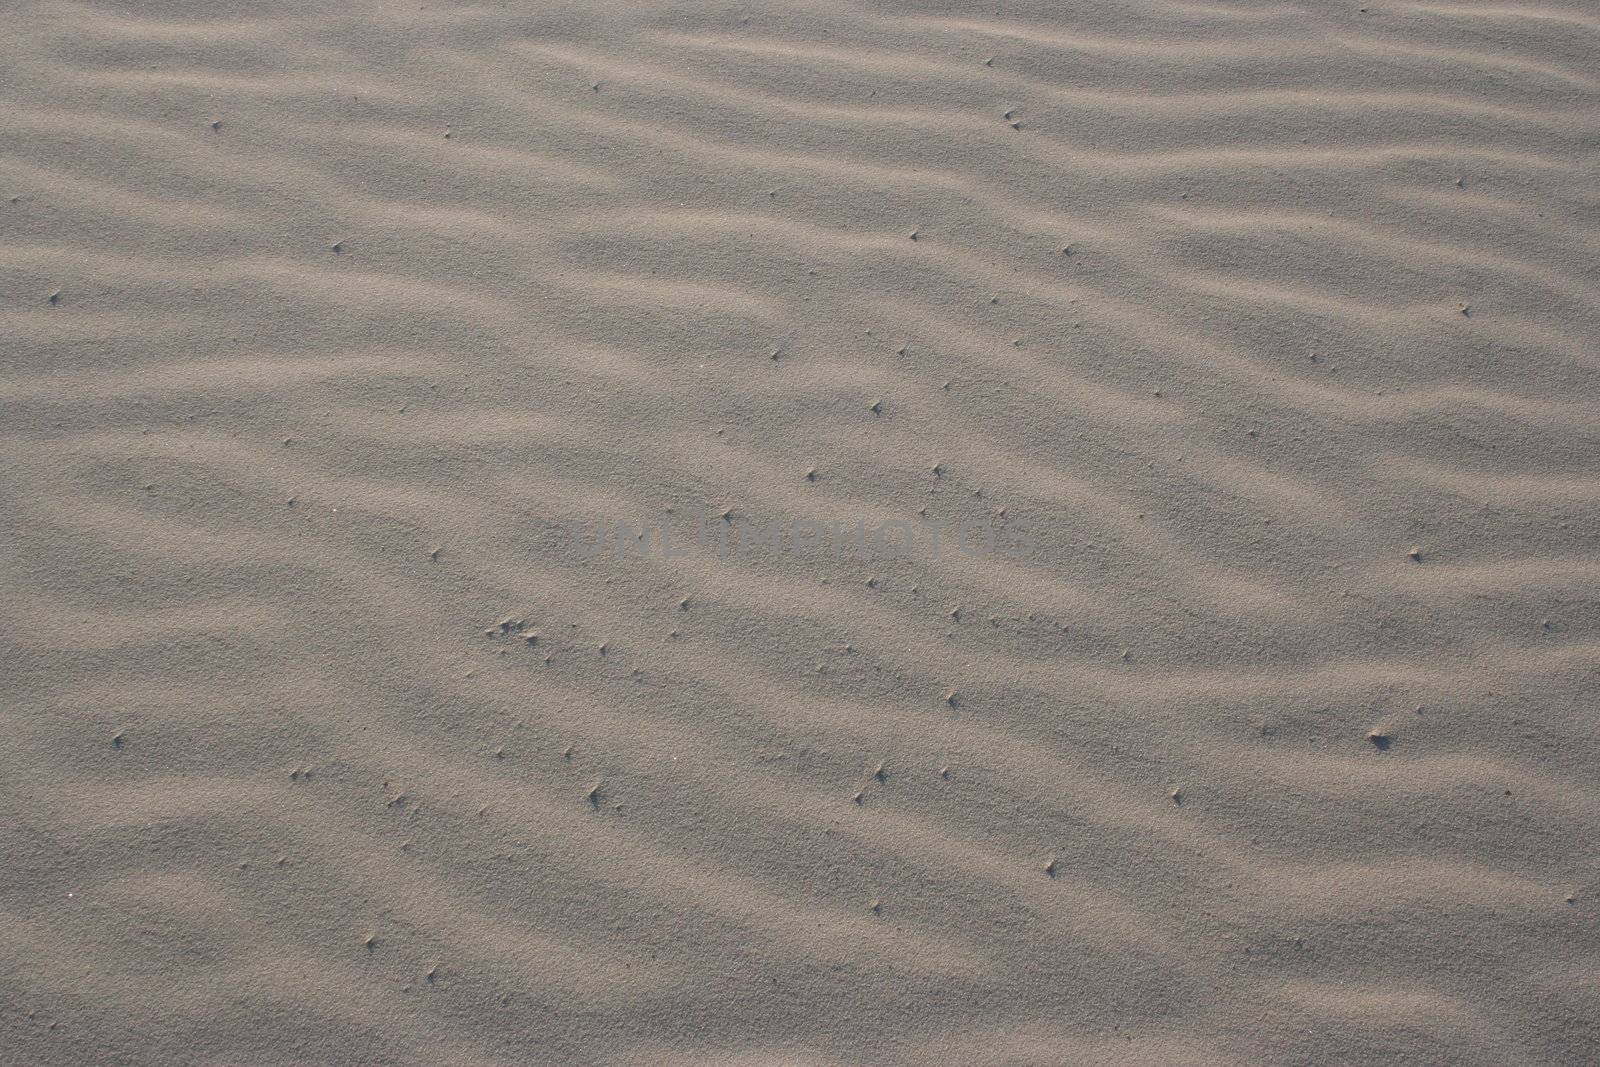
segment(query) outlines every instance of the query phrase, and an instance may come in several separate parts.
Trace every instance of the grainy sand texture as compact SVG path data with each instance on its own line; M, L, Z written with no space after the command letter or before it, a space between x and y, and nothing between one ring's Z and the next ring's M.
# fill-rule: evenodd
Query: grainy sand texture
M1600 1057L1600 9L1592 0L753 0L393 1L9 0L0 24L0 1065L952 1065L1593 1064Z

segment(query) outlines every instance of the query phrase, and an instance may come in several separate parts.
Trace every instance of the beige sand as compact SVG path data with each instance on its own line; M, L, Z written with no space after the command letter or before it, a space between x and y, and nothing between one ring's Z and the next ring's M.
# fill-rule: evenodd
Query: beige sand
M0 1064L1591 1064L1600 1059L1600 271L1600 10L1591 2L867 2L360 3L16 0L0 34L0 461L4 595L0 696ZM1021 558L838 556L823 547L593 557L562 523L700 521L732 529L811 522L1027 521L1041 544Z

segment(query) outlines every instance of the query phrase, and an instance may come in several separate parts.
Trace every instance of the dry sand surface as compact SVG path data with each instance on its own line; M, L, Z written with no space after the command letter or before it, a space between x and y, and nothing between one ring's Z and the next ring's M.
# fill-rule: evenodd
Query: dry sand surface
M1600 13L1594 2L857 0L461 3L11 0L0 40L0 1063L673 1065L1592 1064L1600 1061ZM877 532L961 522L1032 534L1003 553L748 535L798 522ZM595 552L586 530L661 523L674 548Z

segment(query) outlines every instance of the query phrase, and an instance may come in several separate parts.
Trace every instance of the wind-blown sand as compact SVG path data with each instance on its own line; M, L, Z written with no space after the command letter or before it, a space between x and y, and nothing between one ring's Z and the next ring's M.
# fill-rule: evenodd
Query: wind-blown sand
M1591 1064L1600 1059L1600 167L1600 12L1593 3L953 3L79 3L21 0L0 21L0 578L0 1064ZM1040 544L1021 558L783 550L596 555L563 523L699 523L722 532L791 523L1027 522Z

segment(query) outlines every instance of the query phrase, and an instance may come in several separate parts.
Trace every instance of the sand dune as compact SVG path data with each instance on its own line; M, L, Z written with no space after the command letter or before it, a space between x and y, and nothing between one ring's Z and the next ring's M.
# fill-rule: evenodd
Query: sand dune
M0 1064L1592 1064L1600 1055L1600 276L1600 15L1591 3L928 2L90 3L21 0L0 39L0 480L0 726ZM752 533L968 524L1036 535L1016 556L748 540ZM656 526L648 551L597 551L586 535Z

